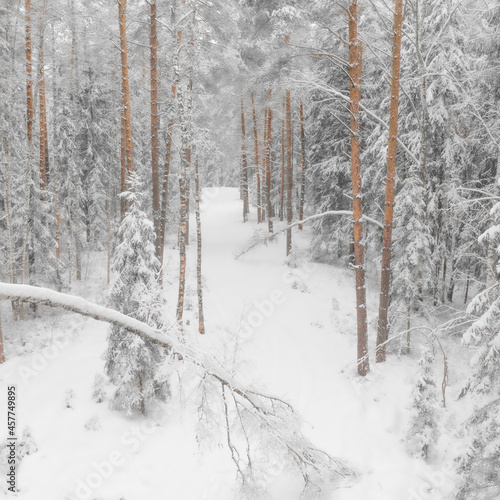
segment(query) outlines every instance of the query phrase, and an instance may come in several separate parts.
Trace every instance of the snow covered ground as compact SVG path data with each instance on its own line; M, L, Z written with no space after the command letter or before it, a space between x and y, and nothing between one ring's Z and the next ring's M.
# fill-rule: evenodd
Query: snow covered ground
M284 236L235 259L235 255L246 246L257 228L254 211L248 224L242 224L241 203L236 189L205 190L202 216L206 336L195 340L222 359L238 379L288 400L303 417L305 432L315 445L350 463L359 473L359 478L332 494L332 498L343 500L368 500L444 499L453 487L454 476L449 472L454 452L450 436L460 421L453 417L459 375L453 379L441 424L444 431L436 453L427 464L408 456L404 442L408 417L409 396L416 369L415 358L391 356L384 365L374 365L368 377L360 380L355 371L355 320L354 277L350 269L308 262L309 229L294 232L295 255L287 265L284 253ZM196 415L189 410L189 389L184 400L150 412L148 418L128 417L90 399L95 375L102 372L108 325L76 315L40 308L41 317L14 325L10 319L7 302L2 305L7 361L0 369L2 391L0 413L6 415L6 386L17 385L19 430L29 425L39 451L23 458L18 475L20 490L16 497L25 500L97 499L102 500L233 500L236 473L227 448L218 445L200 452L196 438ZM73 287L73 293L104 304L106 300L104 256L91 255L86 264L88 281ZM192 218L189 254L186 322L196 326L195 226ZM171 240L166 257L166 296L173 316L176 304L178 255ZM278 476L270 489L273 500L293 500L299 496L296 485ZM374 343L374 315L378 303L375 283L368 290L371 347ZM13 352L13 339L21 337L24 345ZM0 435L3 442L6 436L4 423ZM451 372L459 372L459 367L451 366Z

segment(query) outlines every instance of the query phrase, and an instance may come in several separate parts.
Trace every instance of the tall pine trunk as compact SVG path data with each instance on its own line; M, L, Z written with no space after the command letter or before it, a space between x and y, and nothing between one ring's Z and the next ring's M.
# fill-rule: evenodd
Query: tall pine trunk
M292 149L292 128L291 105L291 94L290 90L286 90L286 109L285 120L286 124L285 128L286 136L286 213L287 225L292 224L293 214L293 172ZM286 256L290 255L292 248L292 229L288 229L286 235Z
M389 133L385 202L381 275L381 282L378 323L377 340L376 362L383 362L386 358L386 344L389 335L388 324L388 315L390 291L391 253L395 191L397 148L398 120L399 104L402 25L403 7L403 0L395 0L394 25L391 89Z
M362 45L358 38L358 23L357 0L352 0L349 10L349 66L350 88L350 105L351 153L352 186L353 196L353 223L356 283L357 329L357 343L358 375L365 376L369 371L369 365L367 339L367 321L366 298L364 253L363 238L361 172L360 149L360 118L362 51Z
M159 153L159 142L158 138L159 130L158 103L158 40L157 32L156 5L156 0L150 0L150 92L151 138L151 157L152 179L152 202L155 237L155 254L160 263L162 260L161 256L163 249L161 235L161 213L160 190Z
M248 220L249 208L249 201L248 178L248 167L246 151L246 134L245 125L244 104L243 97L241 97L241 137L242 141L241 148L241 169L242 167L241 176L241 189L243 201L243 222L246 222Z
M268 224L268 230L271 234L273 232L272 209L272 200L271 196L272 188L272 109L269 104L265 113L266 119L265 149L266 151L265 159L266 181L266 208ZM270 90L269 95L270 97L271 91Z
M196 158L195 163L195 210L197 234L197 287L198 303L199 325L199 333L204 335L205 331L203 301L202 274L202 235L201 224L200 201L200 179L198 158Z
M119 18L120 44L122 81L122 103L124 119L125 133L125 146L127 170L126 171L128 177L134 170L133 157L132 125L131 110L130 87L129 82L128 59L126 28L126 8L127 0L118 0Z
M254 150L255 162L256 174L257 206L257 220L260 224L263 220L262 214L261 185L261 178L259 156L259 148L258 131L256 110L255 105L254 99L254 95L252 92L251 96L252 108L253 119L254 139Z
M304 124L304 114L303 103L301 100L299 109L300 127L301 156L301 179L300 192L299 215L299 220L303 220L304 216L305 195L306 175L306 144ZM298 229L302 231L303 227L302 224L299 224Z
M169 112L169 119L167 129L165 159L163 178L163 184L161 202L161 249L162 247L160 262L163 266L163 250L165 246L168 199L168 193L171 158L171 151L173 138L175 117L175 108L177 96L177 89L179 77L177 69L179 62L179 54L182 37L182 30L175 31L176 19L176 0L173 0L171 6L172 45L172 67L173 71L171 89L171 104ZM161 275L161 282L163 282L163 278Z
M28 158L27 193L25 208L26 212L23 224L23 239L22 262L22 269L21 278L23 285L26 281L27 275L29 272L29 241L31 234L30 228L31 220L31 208L33 192L32 190L33 166L33 124L34 118L33 95L32 58L31 19L31 0L25 0L25 48L26 72L27 124ZM24 308L21 302L20 311L20 318L24 319Z
M283 99L283 113L282 124L281 147L281 175L280 198L280 221L284 221L285 207L285 180L286 176L285 167L286 162L285 143L286 139L285 134L286 99Z

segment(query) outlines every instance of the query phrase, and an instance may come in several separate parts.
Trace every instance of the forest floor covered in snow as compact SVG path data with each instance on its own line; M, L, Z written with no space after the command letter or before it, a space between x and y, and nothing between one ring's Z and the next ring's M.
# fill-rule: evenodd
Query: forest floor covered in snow
M424 341L415 336L416 355L406 356L391 355L385 364L372 363L370 375L362 379L356 373L356 322L353 271L345 267L310 262L308 251L311 232L294 230L294 255L288 262L285 256L284 234L267 246L260 246L236 259L236 255L249 244L258 228L254 209L249 222L243 225L241 203L236 189L206 190L202 208L203 260L206 336L193 339L205 350L212 352L240 381L289 401L304 420L304 432L316 446L350 463L359 476L331 494L337 500L374 500L443 499L453 490L454 433L469 410L455 400L466 369L468 355L455 338L445 342L450 364L447 406L440 415L441 439L427 463L410 457L405 446L411 389L415 380L419 345ZM231 500L235 498L236 470L224 442L206 446L197 439L197 416L189 405L191 387L183 387L181 398L149 412L147 417L125 415L91 399L95 376L103 372L108 325L65 312L39 307L38 317L15 323L11 322L8 303L3 302L2 312L7 362L0 368L0 381L5 394L0 397L2 415L6 414L6 386L18 386L18 431L28 426L39 450L23 458L18 473L20 491L16 497L25 500L97 499L102 500ZM105 305L107 297L105 254L90 254L85 263L84 281L73 284L71 293ZM193 216L189 249L186 315L186 335L197 336L196 259L196 234ZM166 249L165 292L169 309L174 316L177 297L178 252L173 236ZM272 500L294 500L299 497L300 484L285 474L277 474L269 488ZM377 283L368 281L368 300L370 347L374 348L378 300ZM437 356L436 375L440 385L442 364ZM4 425L0 440L6 438ZM5 481L0 486L6 492Z

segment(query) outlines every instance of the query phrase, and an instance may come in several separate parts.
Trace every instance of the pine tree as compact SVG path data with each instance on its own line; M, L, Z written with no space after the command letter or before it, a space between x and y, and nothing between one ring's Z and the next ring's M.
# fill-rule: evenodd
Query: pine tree
M425 223L425 190L416 174L416 170L412 169L408 177L404 180L402 188L396 197L393 255L394 273L392 285L393 299L390 307L393 323L399 318L405 318L405 324L399 326L407 330L406 350L409 354L411 321L413 314L422 312L423 293L431 285L430 278L432 274L431 247L432 242L428 227Z
M136 175L132 174L130 178L130 191L126 192L128 210L118 232L122 242L116 248L113 261L113 270L118 274L110 294L110 305L117 310L160 329L164 326L163 310L164 304L158 282L159 262L155 255L154 236L154 227L141 210L139 189L140 184ZM165 401L169 393L167 381L158 379L158 368L165 361L167 354L164 348L150 341L142 339L118 326L113 326L110 333L106 355L106 374L117 387L112 403L113 408L125 410L129 413L136 409L145 414L149 405L158 401Z
M429 349L425 348L419 361L419 370L414 388L411 397L411 404L409 425L407 438L409 451L415 456L420 458L427 459L432 448L436 444L438 437L437 391L436 384L432 371L434 357Z

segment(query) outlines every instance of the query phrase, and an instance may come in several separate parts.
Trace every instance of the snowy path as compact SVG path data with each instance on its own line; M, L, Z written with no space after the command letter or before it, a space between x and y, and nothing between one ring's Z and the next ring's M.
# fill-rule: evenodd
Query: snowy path
M355 376L355 321L353 277L348 269L307 262L308 229L302 234L294 230L298 267L285 266L283 237L267 247L259 247L236 261L233 256L246 246L256 228L254 211L250 223L241 223L241 203L236 189L223 189L204 204L202 218L204 242L203 265L207 335L198 341L226 359L240 379L286 398L294 404L305 420L306 432L315 443L333 455L349 460L362 473L359 481L333 495L338 500L404 500L411 497L410 490L421 484L428 468L406 456L403 446L411 371L407 363L393 360L382 369L375 367L365 381ZM2 387L17 384L19 396L19 430L29 424L40 451L24 460L20 469L20 498L27 500L68 500L72 499L127 500L231 500L235 474L225 448L211 450L200 458L192 428L194 419L177 411L151 415L163 425L137 429L140 423L91 400L92 383L96 373L102 372L107 326L69 314L50 315L50 320L33 320L22 326L33 345L24 356L11 357L0 372ZM196 321L195 230L193 217L191 224L186 318L194 325ZM173 248L167 251L169 287L166 292L171 310L175 309L177 254ZM296 500L284 485L275 485L273 500ZM119 455L120 459L107 476L95 471ZM65 394L69 389L75 392L73 409L65 408ZM89 430L84 427L94 415L99 419L100 430ZM88 293L102 293L102 276ZM370 311L375 309L376 295L369 293ZM0 411L4 412L5 399L2 395ZM5 329L14 328L12 323L6 322ZM236 336L239 340L238 350L234 349ZM40 349L51 344L53 351ZM4 303L4 319L8 313Z

